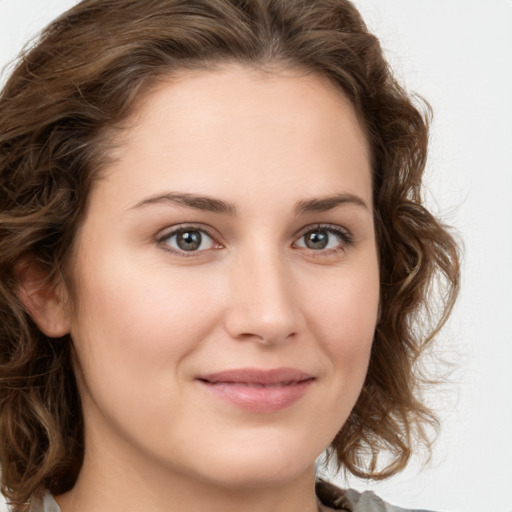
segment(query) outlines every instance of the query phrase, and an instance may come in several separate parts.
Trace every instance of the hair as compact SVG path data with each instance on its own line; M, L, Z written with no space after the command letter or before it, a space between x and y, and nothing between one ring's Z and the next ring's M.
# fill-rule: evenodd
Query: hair
M102 0L84 0L50 24L33 47L22 53L0 96L0 460L3 492L18 511L45 488L57 495L71 489L81 468L84 447L82 410L73 368L73 341L69 336L51 340L39 330L19 298L21 261L31 260L44 270L51 282L66 281L77 227L83 217L90 189L106 164L112 144L108 134L122 123L158 80L182 69L202 69L227 63L297 69L328 77L352 103L365 129L371 147L375 220L381 280L380 314L374 337L368 373L357 403L329 449L340 468L362 477L385 478L404 468L417 443L427 446L437 419L421 398L426 381L419 370L419 359L449 315L457 295L459 280L458 248L448 229L423 206L422 177L426 162L430 109L425 102L421 108L395 79L383 55L378 39L368 31L359 13L349 0Z

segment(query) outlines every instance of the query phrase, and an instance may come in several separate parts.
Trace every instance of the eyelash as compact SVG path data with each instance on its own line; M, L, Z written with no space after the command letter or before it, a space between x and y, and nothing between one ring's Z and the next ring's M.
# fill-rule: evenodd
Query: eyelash
M317 250L306 248L303 249L309 250L313 257L319 257L338 254L344 252L352 246L355 242L353 236L348 230L336 225L328 224L316 224L318 225L309 226L302 230L297 240L300 240L308 234L320 231L330 233L328 234L333 235L339 240L339 244L334 248ZM296 245L297 241L293 244Z
M167 231L157 238L157 243L166 251L184 257L197 257L198 254L212 249L189 251L171 248L167 242L173 237L181 233L184 233L188 231L193 232L199 232L208 236L216 246L215 249L221 248L223 246L218 242L216 242L216 236L203 226L190 225L184 224L185 225L174 226L171 230Z
M216 236L203 226L191 225L185 224L173 227L170 231L167 231L157 238L156 242L165 250L171 253L184 257L197 257L198 254L211 250L222 248L222 244L216 241ZM315 257L324 256L344 252L354 244L354 239L351 233L347 230L336 225L328 224L316 224L318 225L308 226L302 230L293 245L295 248L302 249L309 251ZM197 232L207 235L217 247L209 249L195 250L190 251L182 250L170 247L168 242L172 237L188 231ZM338 247L317 250L304 247L297 246L298 241L310 233L316 232L323 231L335 236L339 241Z

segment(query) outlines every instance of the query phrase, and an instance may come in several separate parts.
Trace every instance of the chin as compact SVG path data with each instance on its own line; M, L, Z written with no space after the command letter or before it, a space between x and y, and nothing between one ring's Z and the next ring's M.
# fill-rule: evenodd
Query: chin
M203 459L204 467L208 467L210 473L220 486L235 489L257 488L281 486L294 481L309 472L314 476L316 458L321 453L322 449L318 448L318 453L312 451L310 443L308 449L300 449L300 445L288 446L284 443L277 447L270 447L259 444L255 446L239 446L235 453L224 452L224 456L220 458L212 454L208 456L207 460Z

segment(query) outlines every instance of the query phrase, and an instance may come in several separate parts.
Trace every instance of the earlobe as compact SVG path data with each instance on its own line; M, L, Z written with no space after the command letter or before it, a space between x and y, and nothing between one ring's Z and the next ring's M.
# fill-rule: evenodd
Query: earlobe
M67 297L63 290L63 286L56 285L48 279L48 275L38 264L31 260L24 260L17 265L17 272L19 283L18 295L21 301L29 314L42 332L48 336L54 338L61 337L69 333L70 328L69 311Z

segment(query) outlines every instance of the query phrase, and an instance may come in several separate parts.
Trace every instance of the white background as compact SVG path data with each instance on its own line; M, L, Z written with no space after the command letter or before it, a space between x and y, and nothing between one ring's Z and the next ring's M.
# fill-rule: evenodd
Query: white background
M435 115L427 183L431 205L446 221L457 228L465 244L464 270L462 294L454 315L442 337L442 350L453 365L451 384L438 391L434 401L443 419L443 428L430 465L420 474L416 464L401 475L381 484L349 481L359 489L372 488L391 502L404 506L454 512L512 512L512 322L512 0L355 0L367 22L380 38L394 69L410 89L426 97L434 108ZM74 4L74 0L0 0L0 67L12 59L24 43L56 15Z

